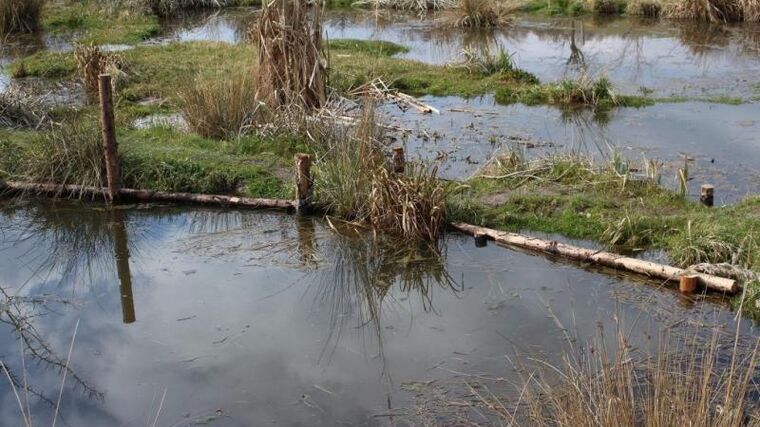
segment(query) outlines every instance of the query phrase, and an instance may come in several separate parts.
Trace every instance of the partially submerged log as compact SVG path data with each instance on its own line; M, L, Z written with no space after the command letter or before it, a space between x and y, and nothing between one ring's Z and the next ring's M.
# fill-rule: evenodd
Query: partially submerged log
M188 193L177 193L149 190L121 188L118 194L121 200L130 200L142 202L168 202L223 206L236 206L248 208L294 210L295 206L292 200L251 198L220 195L212 195ZM4 182L0 181L0 191L12 194L22 194L45 195L57 197L62 196L84 197L98 199L108 197L108 188L69 185L26 183L10 181Z
M607 252L583 248L554 241L549 241L533 237L476 226L464 223L452 223L451 226L457 230L473 235L484 235L498 243L506 245L563 257L574 260L592 263L621 270L629 271L658 279L678 282L682 276L692 275L697 277L700 285L712 290L733 294L740 288L735 280L699 273L694 273L684 269L633 258Z

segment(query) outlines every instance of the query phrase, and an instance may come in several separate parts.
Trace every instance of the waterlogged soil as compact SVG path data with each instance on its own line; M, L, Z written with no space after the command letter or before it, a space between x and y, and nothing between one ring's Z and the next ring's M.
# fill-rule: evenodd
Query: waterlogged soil
M415 399L436 387L452 387L448 397L458 402L475 401L471 392L454 392L465 384L480 384L507 397L516 395L509 382L519 380L508 359L531 365L531 357L557 364L568 347L593 340L602 328L612 337L620 319L633 347L648 348L661 332L694 334L694 327L708 334L716 328L732 338L733 316L720 301L687 299L664 287L619 275L611 276L492 245L477 249L470 238L453 233L442 240L440 253L400 251L400 244L374 247L370 236L349 232L339 236L322 221L271 213L193 209L159 206L122 206L112 210L76 202L14 205L6 201L0 211L0 299L0 353L14 378L26 377L31 389L31 412L35 424L50 425L62 379L57 364L64 364L72 348L60 409L60 425L192 425L198 423L223 426L264 425L381 425L401 423L415 411ZM0 425L20 425L20 413L7 381L0 381ZM749 339L758 333L746 320L740 327L741 335ZM22 364L20 337L26 342Z

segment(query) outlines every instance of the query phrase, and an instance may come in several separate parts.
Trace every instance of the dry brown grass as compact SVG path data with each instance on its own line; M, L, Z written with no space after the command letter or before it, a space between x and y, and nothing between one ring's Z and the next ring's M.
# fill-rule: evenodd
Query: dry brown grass
M457 0L358 0L353 4L360 6L369 6L377 8L382 8L406 10L414 10L422 12L430 10L439 10L452 8L456 6Z
M0 128L38 128L48 121L49 116L37 98L28 94L16 86L11 86L4 91L0 93Z
M662 3L656 0L635 0L628 2L626 9L627 14L633 16L638 16L648 18L655 18L659 17L662 11Z
M115 91L126 78L126 64L122 57L118 55L104 52L96 45L91 44L89 45L76 45L74 54L77 65L77 69L83 81L88 98L92 103L98 99L99 87L99 74L110 74L112 78L112 82Z
M559 378L559 385L537 373L524 378L524 394L522 403L515 412L502 414L505 418L522 420L525 425L563 427L588 426L658 426L731 427L760 425L757 403L752 397L759 391L755 382L758 353L757 342L745 352L735 345L730 352L732 343L720 342L720 332L716 332L705 342L697 337L687 338L675 337L665 334L661 337L656 351L642 359L620 333L616 351L608 353L603 339L591 346L584 356L566 357L562 366L549 367Z
M262 12L250 36L258 45L258 66L255 72L255 82L259 92L259 99L274 109L283 107L290 108L299 106L307 110L319 109L325 105L327 97L328 78L326 57L322 45L322 8L318 6L311 7L298 0L270 0L264 3Z
M181 88L178 94L182 116L193 131L205 137L217 139L230 139L243 134L251 132L263 112L261 105L256 99L255 89L252 76L246 72L237 71L227 75L208 76L198 77Z
M453 26L459 28L488 28L502 26L511 22L513 13L517 11L517 7L508 5L506 2L497 0L460 0L457 6L453 8L447 15Z
M760 0L677 0L668 4L665 8L665 16L670 18L699 20L718 23L725 22L760 22Z
M0 35L14 33L33 32L38 30L39 26L41 11L45 2L44 0L0 0Z

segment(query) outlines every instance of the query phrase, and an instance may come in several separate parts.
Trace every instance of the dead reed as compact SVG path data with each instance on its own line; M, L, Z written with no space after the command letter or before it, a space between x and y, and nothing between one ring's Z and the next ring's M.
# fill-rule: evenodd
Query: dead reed
M20 33L33 32L39 29L40 16L45 0L0 0L0 35L4 35L14 33Z
M248 73L237 71L227 75L199 76L182 87L178 92L181 114L192 130L196 133L205 137L216 139L230 139L251 132L263 112L263 108L256 98L255 89L252 76Z
M74 53L78 71L83 81L88 98L92 102L97 101L99 90L99 74L111 74L113 85L115 91L126 78L126 64L122 57L116 54L103 52L98 45L89 44L91 45L76 45Z
M252 31L251 38L258 44L258 66L255 72L255 82L259 92L259 99L272 109L300 107L306 110L320 109L326 104L328 80L327 61L322 44L322 8L318 6L310 6L299 0L269 0L264 2L261 14Z
M510 7L506 2L495 0L460 0L458 4L447 13L447 19L455 28L488 28L501 26L510 23L512 14L517 10L517 7Z
M655 0L634 0L627 3L626 14L633 16L638 16L646 18L656 18L660 16L662 12L662 3Z
M717 23L726 22L760 22L760 0L678 0L670 3L664 8L665 16L670 18L685 19L692 19Z

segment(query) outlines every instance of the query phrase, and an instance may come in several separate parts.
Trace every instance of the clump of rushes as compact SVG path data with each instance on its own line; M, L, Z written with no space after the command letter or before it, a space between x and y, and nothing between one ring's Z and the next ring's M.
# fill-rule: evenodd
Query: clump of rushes
M322 26L321 21L322 7L318 6L311 7L300 0L274 0L264 3L264 7L258 20L251 32L251 38L258 44L258 66L255 70L256 82L261 100L273 109L298 107L308 110L319 109L325 105L327 96L327 64L322 45Z
M262 105L257 101L252 77L249 73L237 71L228 75L200 76L181 87L178 94L180 112L192 131L202 136L215 139L231 139L250 132L262 113Z
M201 9L218 8L236 5L236 4L240 3L236 0L147 0L150 8L156 15L163 17L168 17L173 15L180 11L184 10Z
M665 15L670 18L685 19L693 19L717 23L726 22L760 22L760 1L756 0L675 0L667 5L665 9Z
M392 234L409 241L425 241L435 243L443 230L446 218L445 189L438 180L436 167L431 169L418 165L408 165L406 173L396 174L389 171L381 143L382 135L375 123L374 108L370 105L364 108L362 120L353 128L340 130L327 137L326 147L321 147L325 154L315 162L315 199L331 213L344 219L375 228L382 232Z
M454 27L461 28L485 28L502 26L511 22L511 16L514 10L508 7L504 2L496 0L460 0L459 4L449 12L449 19Z
M469 49L463 49L462 54L463 60L459 63L452 64L453 67L464 69L469 73L484 76L500 75L527 83L537 84L538 80L535 76L515 66L512 55L502 48L499 48L498 53L494 54L489 48L477 49Z
M577 107L590 107L598 111L604 111L616 106L628 106L637 107L650 104L651 100L636 96L620 96L615 94L613 84L605 77L594 80L587 75L583 75L575 80L564 80L557 84L537 85L518 87L502 86L495 94L497 102L508 104L519 102L529 105L547 104L570 108Z
M102 186L104 174L103 154L98 121L93 118L74 122L55 125L40 136L19 147L23 152L19 157L18 162L12 169L14 175L24 181L29 182L89 186Z
M74 53L78 72L82 78L88 98L92 103L98 99L99 87L99 74L110 74L112 78L112 83L115 89L119 87L126 79L126 63L121 56L111 53L106 53L101 50L99 46L91 44L89 45L76 45Z
M19 33L33 32L39 30L40 15L44 4L44 0L0 0L0 35Z
M625 9L625 3L615 0L593 0L592 7L593 12L598 15L613 15L622 13Z
M48 119L48 115L37 98L27 94L16 86L12 86L0 93L0 128L39 128Z
M655 0L635 0L629 2L626 9L627 14L633 16L638 16L646 18L656 18L660 16L662 11L662 4Z

